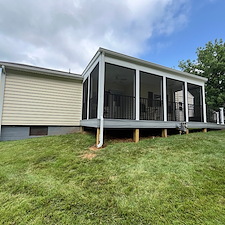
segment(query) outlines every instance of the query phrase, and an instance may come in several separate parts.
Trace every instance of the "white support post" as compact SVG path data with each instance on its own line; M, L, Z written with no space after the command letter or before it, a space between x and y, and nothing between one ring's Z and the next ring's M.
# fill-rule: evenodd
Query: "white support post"
M167 90L166 85L167 85L166 82L166 78L167 77L163 76L163 86L162 84L163 88L163 109L164 117L164 121L167 121L167 93L166 88Z
M5 72L5 68L3 65L0 69L0 137L1 135L2 120L3 108L4 97L5 83L5 76L6 76Z
M184 93L185 91L185 112L186 122L189 122L189 117L188 102L188 86L186 81L184 87L185 88Z
M90 95L90 75L89 73L87 80L88 78L88 90L87 103L87 121L89 118L89 109Z
M220 121L223 126L224 124L224 108L222 106L220 109L220 120L222 121Z
M105 58L104 53L101 53L100 57L99 70L99 74L98 91L98 109L97 118L100 119L105 115L103 115L104 113L104 88L105 72Z
M139 120L140 118L140 71L138 70L136 70L136 120Z
M216 112L216 117L217 123L218 125L220 121L219 120L219 112Z
M205 87L203 84L202 89L202 94L203 108L203 122L206 123L207 123L206 110L205 95Z

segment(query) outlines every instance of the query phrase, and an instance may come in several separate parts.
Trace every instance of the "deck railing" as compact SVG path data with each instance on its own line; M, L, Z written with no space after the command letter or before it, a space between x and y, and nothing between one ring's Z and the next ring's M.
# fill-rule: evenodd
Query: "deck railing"
M203 122L203 109L202 105L194 104L188 104L188 109L189 121L198 122Z
M92 97L94 98L90 98L89 103L89 117L90 119L95 118L97 118L97 109L98 101L97 97Z
M107 92L105 92L104 103L104 118L113 119L129 119L134 120L136 112L135 105L136 107L136 98L132 96L128 96L124 95L114 94ZM163 100L151 100L148 98L144 98L140 97L140 120L150 120L163 121ZM185 121L185 104L182 102L167 102L167 121ZM188 104L188 111L189 121L198 122L203 122L203 109L202 105ZM207 108L207 122L219 123L217 122L220 121L219 112L211 109ZM89 118L95 118L97 115L97 103L96 99L90 99L90 111Z
M170 121L185 121L185 104L182 102L168 102L167 107L167 120Z
M210 108L207 108L207 122L216 123L218 123L218 116L220 115L216 115L219 113L219 110L216 111Z
M140 120L155 120L162 121L163 119L163 105L161 100L151 100L147 98L140 98Z
M104 118L113 119L135 119L135 97L131 96L122 95L109 93L110 92L106 92L105 94L104 101Z

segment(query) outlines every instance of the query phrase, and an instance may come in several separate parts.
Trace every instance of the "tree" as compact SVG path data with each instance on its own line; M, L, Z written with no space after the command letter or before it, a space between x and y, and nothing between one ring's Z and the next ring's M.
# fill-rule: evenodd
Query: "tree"
M197 59L192 61L189 59L186 61L180 61L178 66L182 71L202 76L208 78L206 85L206 102L209 107L213 109L218 109L218 107L225 107L225 44L222 39L218 40L217 39L213 42L215 43L209 42L204 46L206 47L201 47L197 48L196 55L197 53Z

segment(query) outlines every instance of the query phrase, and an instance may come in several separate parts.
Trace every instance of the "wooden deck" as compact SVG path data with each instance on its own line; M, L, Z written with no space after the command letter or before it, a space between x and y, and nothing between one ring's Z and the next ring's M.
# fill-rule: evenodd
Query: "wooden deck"
M143 120L135 120L115 119L104 119L104 128L131 129L153 128L159 128L164 129L177 128L180 123L182 122L176 121L163 121ZM225 125L219 125L215 123L194 122L187 122L187 128L190 129L205 129L203 128L212 129L225 129ZM96 119L91 119L87 120L81 120L81 126L87 127L98 128L100 127L100 120Z

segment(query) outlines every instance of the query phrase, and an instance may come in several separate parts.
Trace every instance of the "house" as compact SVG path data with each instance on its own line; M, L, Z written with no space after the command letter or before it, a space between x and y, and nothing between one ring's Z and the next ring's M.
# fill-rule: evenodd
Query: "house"
M1 136L0 140L14 140L21 139L43 135L63 134L80 130L80 123L82 111L82 81L83 79L80 75L36 67L12 63L0 62L0 86L1 84L0 93L0 129Z
M85 69L81 75L18 64L0 62L1 69L0 71L1 77L0 110L1 140L6 140L19 139L36 136L41 134L45 135L60 134L77 131L82 127L89 127L97 130L97 144L99 148L103 143L103 133L104 129L132 129L134 132L134 139L137 143L139 139L139 130L148 128L157 129L162 129L163 136L167 136L167 129L176 129L181 125L190 128L197 128L206 130L207 128L220 129L224 128L224 124L221 119L221 124L211 123L207 123L205 99L205 83L207 79L202 77L186 73L142 60L105 49L100 48Z

